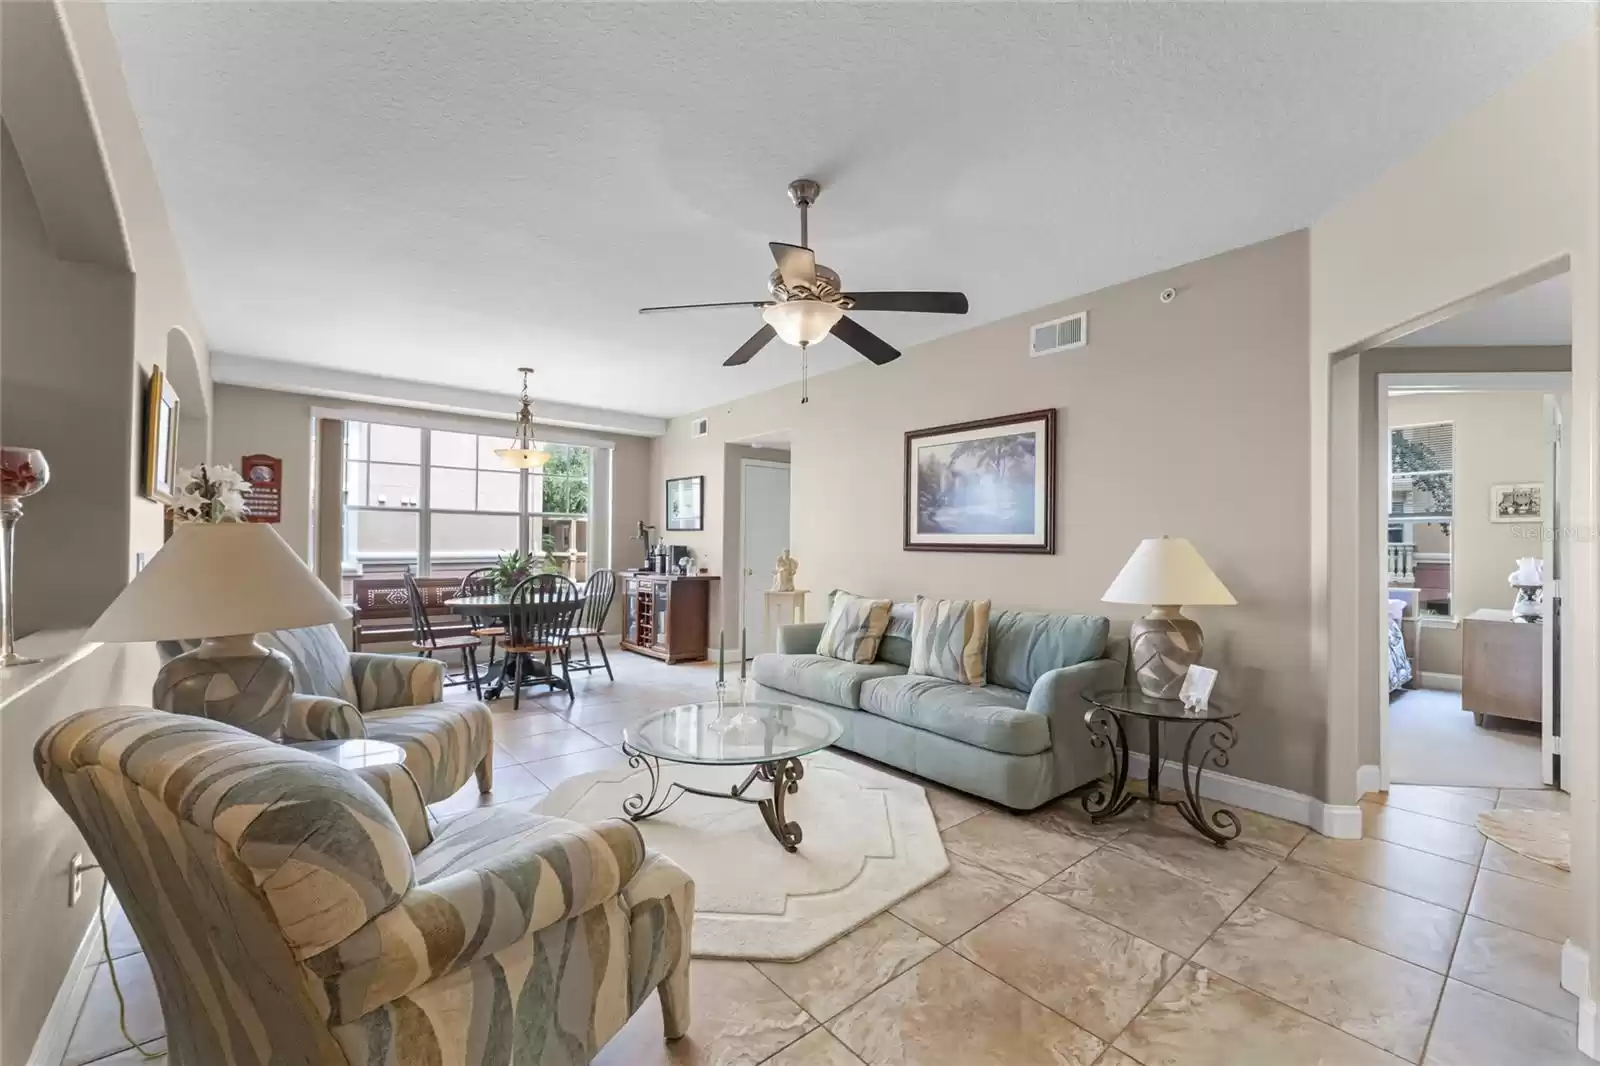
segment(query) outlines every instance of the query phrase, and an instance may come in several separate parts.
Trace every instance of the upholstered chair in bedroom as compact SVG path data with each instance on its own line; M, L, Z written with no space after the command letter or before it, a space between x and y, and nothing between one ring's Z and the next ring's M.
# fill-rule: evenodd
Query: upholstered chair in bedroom
M633 824L619 819L588 825L495 807L482 808L431 827L421 796L403 766L352 772L324 759L207 719L136 708L108 708L75 714L43 735L34 752L39 776L85 836L145 951L162 1004L171 1066L407 1066L583 1066L653 992L660 995L667 1038L681 1036L688 1024L693 884L679 867L647 850Z
M260 634L259 643L284 653L292 664L296 685L288 716L277 739L296 741L366 738L390 742L406 750L406 764L429 804L453 796L476 772L481 792L492 790L493 742L492 716L485 703L467 700L443 701L444 667L441 662L411 656L350 652L334 626L325 625ZM162 655L169 657L198 644L193 641L161 642Z

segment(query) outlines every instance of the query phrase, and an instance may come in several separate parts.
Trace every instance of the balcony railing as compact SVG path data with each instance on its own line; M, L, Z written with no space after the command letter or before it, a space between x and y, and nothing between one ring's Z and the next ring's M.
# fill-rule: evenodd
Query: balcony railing
M1387 576L1390 584L1411 584L1415 578L1416 549L1414 544L1394 543L1387 543Z

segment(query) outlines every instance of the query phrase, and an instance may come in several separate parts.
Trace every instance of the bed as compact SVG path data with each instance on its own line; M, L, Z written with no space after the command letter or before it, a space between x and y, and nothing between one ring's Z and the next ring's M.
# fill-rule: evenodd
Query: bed
M1393 693L1413 680L1413 668L1406 646L1403 624L1409 604L1405 599L1389 598L1387 602L1388 634L1388 662L1389 690Z

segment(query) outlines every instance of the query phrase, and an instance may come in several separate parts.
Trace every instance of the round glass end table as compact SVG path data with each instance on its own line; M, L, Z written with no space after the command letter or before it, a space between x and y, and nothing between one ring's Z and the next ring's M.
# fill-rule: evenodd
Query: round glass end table
M664 812L686 793L758 805L769 832L788 852L795 852L803 837L801 827L785 815L785 798L797 792L805 770L800 758L831 745L843 734L839 722L827 713L802 706L772 703L725 703L712 701L678 706L649 715L625 729L622 749L633 769L644 768L650 777L650 791L629 796L622 803L624 813L636 822ZM678 781L662 781L660 762L707 766L751 766L748 775L738 784L721 791L697 788ZM754 796L748 792L758 781L771 787Z
M355 739L291 742L287 746L314 754L352 770L405 763L405 750L392 743L361 738Z
M1191 710L1178 700L1149 697L1134 686L1092 692L1082 697L1092 706L1085 714L1092 747L1109 749L1112 759L1111 784L1098 783L1082 799L1083 809L1097 825L1120 815L1142 800L1152 805L1172 806L1196 830L1220 848L1239 836L1242 826L1234 812L1219 807L1207 812L1200 797L1201 776L1206 768L1222 769L1228 765L1228 754L1237 740L1233 722L1239 715L1213 702L1203 709ZM1160 788L1163 730L1166 726L1187 727L1187 735L1182 738L1182 797L1164 800ZM1142 719L1148 742L1147 797L1129 791L1129 725Z

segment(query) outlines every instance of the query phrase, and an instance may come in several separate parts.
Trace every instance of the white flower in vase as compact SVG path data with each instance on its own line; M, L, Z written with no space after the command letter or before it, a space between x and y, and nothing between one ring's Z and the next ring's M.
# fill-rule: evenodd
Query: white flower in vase
M246 482L238 472L228 465L202 464L196 467L179 471L171 506L177 519L185 522L218 523L246 521L247 513L243 492Z

